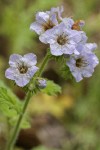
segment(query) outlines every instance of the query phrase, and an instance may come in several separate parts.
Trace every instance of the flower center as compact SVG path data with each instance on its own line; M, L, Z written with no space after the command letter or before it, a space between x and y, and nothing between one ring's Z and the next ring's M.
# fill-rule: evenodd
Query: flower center
M54 27L55 26L49 19L47 23L46 21L46 24L43 25L45 31Z
M19 67L19 71L21 74L25 74L27 72L28 68L29 67L23 65Z
M79 69L82 65L82 59L80 58L79 57L76 61L76 67L79 67Z
M81 58L78 58L76 61L76 67L80 68L81 67L86 67L88 64L88 62Z
M64 45L66 42L67 41L66 38L60 35L57 40L58 44L60 45Z

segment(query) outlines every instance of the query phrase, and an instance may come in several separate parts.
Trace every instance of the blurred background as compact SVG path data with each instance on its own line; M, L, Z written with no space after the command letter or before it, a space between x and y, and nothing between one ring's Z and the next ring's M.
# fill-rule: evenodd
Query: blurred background
M21 130L18 139L16 143L16 150L100 150L100 88L100 65L97 66L94 73L92 77L88 79L85 79L79 83L73 81L66 75L66 81L60 71L61 65L54 61L51 61L45 71L43 76L49 79L62 86L62 93L57 96L49 96L45 94L40 93L32 98L28 108L28 111L31 117L30 121L31 125L31 128ZM76 20L82 19L86 22L85 26L83 30L87 33L88 38L88 42L95 42L98 44L98 48L96 51L97 56L100 58L100 1L98 0L52 0L54 1L48 0L0 0L0 80L4 80L7 85L12 88L14 92L22 101L25 95L22 90L14 86L12 82L7 80L4 75L5 70L8 66L8 62L10 54L15 53L23 54L27 53L32 52L36 54L38 58L38 62L41 62L45 55L48 46L40 42L37 34L29 30L30 24L35 20L35 14L39 11L43 11L48 10L52 7L64 5L64 10L63 17L72 17ZM0 115L0 150L3 150L6 142L7 126L7 121L1 112Z

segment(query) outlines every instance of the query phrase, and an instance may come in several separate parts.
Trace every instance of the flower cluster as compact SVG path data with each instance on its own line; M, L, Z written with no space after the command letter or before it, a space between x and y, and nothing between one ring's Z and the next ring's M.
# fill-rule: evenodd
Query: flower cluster
M49 44L50 46L50 51L52 55L57 56L65 55L69 55L69 60L66 60L66 64L69 67L72 74L75 78L77 82L78 82L84 78L82 77L90 77L94 71L94 69L97 65L100 62L93 51L94 50L98 47L97 46L95 43L87 43L87 39L88 39L85 32L82 29L82 28L85 24L86 23L82 20L75 21L71 18L63 18L62 15L63 11L63 7L59 8L58 6L57 8L53 8L49 11L43 12L38 12L36 15L36 20L35 22L31 24L30 29L36 32L39 36L40 41L46 44Z
M52 7L50 11L42 12L38 12L36 15L36 21L34 22L30 25L30 29L36 32L39 36L40 41L46 44L50 44L50 51L52 55L57 56L68 56L68 61L66 58L66 64L69 68L72 74L75 78L77 82L81 81L84 77L90 77L94 71L94 67L95 68L99 62L99 61L94 52L94 51L97 47L98 46L94 43L87 43L87 38L86 34L82 29L82 28L85 24L86 23L82 20L75 21L71 18L63 18L62 15L63 11L63 7L56 7L58 8L53 8ZM6 69L5 76L9 79L14 80L17 85L21 87L23 87L28 84L30 80L34 75L38 69L39 68L35 66L37 62L36 57L36 55L30 53L23 56L16 54L11 55L10 58L9 62L10 68ZM46 80L39 80L38 83L40 88L42 88L46 87Z

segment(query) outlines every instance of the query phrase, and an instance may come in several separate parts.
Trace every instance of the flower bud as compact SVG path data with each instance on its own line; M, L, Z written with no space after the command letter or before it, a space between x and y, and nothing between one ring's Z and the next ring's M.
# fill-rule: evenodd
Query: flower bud
M44 89L46 86L47 85L47 81L44 79L38 79L38 87L42 89Z

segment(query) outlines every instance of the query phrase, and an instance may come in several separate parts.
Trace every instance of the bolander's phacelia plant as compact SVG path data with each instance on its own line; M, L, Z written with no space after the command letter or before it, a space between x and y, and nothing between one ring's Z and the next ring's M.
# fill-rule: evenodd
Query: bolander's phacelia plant
M49 48L46 55L43 60L39 68L36 65L37 61L37 57L34 53L24 54L26 55L22 56L18 54L12 54L10 57L9 61L9 65L10 67L5 71L5 75L7 79L13 80L14 83L25 90L26 94L25 103L24 103L22 108L20 111L19 116L17 120L17 122L11 135L10 136L7 146L7 150L13 150L14 146L24 118L27 106L32 95L35 94L42 89L44 90L48 85L48 90L53 90L53 85L56 89L52 92L60 92L60 87L59 87L51 81L51 82L47 79L41 77L44 70L48 62L52 59L58 58L60 62L60 58L62 57L64 61L63 62L62 66L68 65L70 72L77 82L81 81L85 76L87 78L93 75L94 69L99 63L99 61L97 57L94 52L97 47L96 43L87 43L87 39L86 33L82 30L85 23L83 20L74 21L72 18L63 18L62 16L63 10L64 12L63 7L56 7L58 8L53 8L49 11L42 12L38 12L36 15L36 20L30 26L30 30L35 32L39 35L39 39L41 42L49 45ZM67 72L67 69L63 71ZM50 89L49 87L50 84Z

